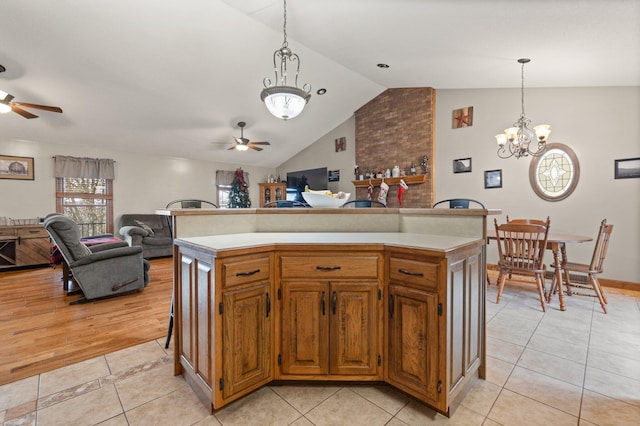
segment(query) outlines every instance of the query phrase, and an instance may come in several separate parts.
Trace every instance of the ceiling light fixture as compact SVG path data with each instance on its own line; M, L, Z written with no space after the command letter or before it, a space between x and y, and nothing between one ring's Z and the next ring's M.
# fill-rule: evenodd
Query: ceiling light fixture
M550 125L539 125L534 127L532 131L529 127L531 120L526 117L524 106L524 65L531 60L526 58L522 58L517 61L522 65L521 76L521 115L511 128L505 129L503 133L495 136L499 147L497 153L499 157L505 159L514 156L518 158L530 155L536 157L542 155L546 149L546 142L550 133ZM537 149L533 152L530 148L530 144L535 137L537 141Z
M300 114L311 97L310 93L311 87L308 83L303 86L303 90L297 87L297 83L300 65L300 61L298 55L293 53L288 47L286 27L286 0L284 0L284 23L283 28L284 40L281 48L275 51L273 56L275 77L275 82L272 82L267 76L263 81L264 87L260 96L270 113L279 118L285 120L294 118ZM287 62L295 63L296 68L294 82L295 86L287 86Z
M0 90L0 113L7 113L12 111L12 109L9 103L13 97L7 93L3 91Z

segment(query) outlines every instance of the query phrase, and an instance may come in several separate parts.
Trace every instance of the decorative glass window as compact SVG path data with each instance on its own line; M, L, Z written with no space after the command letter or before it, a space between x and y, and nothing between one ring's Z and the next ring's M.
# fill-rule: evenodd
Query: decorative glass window
M557 143L547 144L546 152L539 157L534 157L531 162L529 173L530 183L535 193L541 198L548 201L558 201L567 198L575 189L578 183L580 170L578 160L573 150L564 144Z

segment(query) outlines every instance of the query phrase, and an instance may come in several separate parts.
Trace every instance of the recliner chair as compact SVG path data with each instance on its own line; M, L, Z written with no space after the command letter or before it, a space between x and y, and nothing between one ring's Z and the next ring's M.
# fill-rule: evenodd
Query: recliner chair
M148 271L150 264L142 257L142 248L138 246L131 247L125 242L107 243L88 247L80 241L81 234L78 225L69 217L62 215L56 215L47 218L44 223L45 228L58 248L69 268L74 280L85 295L70 304L84 303L95 299L117 295L146 287L149 281Z

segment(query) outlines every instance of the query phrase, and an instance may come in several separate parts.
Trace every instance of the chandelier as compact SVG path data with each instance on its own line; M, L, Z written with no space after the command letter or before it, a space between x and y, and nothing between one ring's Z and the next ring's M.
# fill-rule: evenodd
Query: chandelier
M524 65L531 60L526 58L522 58L517 61L522 65L521 78L521 115L511 128L505 129L503 133L495 136L499 147L497 153L499 157L505 159L514 156L518 158L530 155L536 157L542 155L546 149L546 142L550 133L550 125L539 125L534 127L532 131L529 127L531 120L526 117L524 106ZM538 146L533 150L529 147L535 137Z
M300 65L300 61L298 55L293 53L288 47L286 27L286 0L284 0L284 23L283 28L284 36L284 40L281 48L275 51L273 57L275 77L274 83L268 77L263 80L264 88L261 93L260 97L271 114L284 120L294 118L300 114L303 110L310 97L311 85L305 84L302 89L297 87L297 82ZM294 86L287 86L287 67L288 63L295 67Z

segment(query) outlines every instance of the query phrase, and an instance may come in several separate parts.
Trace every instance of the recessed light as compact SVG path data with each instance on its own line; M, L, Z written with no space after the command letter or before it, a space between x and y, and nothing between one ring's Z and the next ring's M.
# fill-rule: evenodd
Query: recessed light
M319 95L323 95L328 91L325 88L321 88L317 90L317 94Z
M388 64L380 63L376 65L378 66L377 67L385 69L390 67L389 66Z

